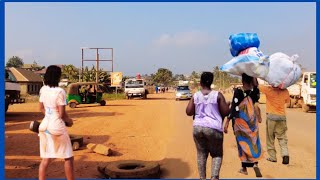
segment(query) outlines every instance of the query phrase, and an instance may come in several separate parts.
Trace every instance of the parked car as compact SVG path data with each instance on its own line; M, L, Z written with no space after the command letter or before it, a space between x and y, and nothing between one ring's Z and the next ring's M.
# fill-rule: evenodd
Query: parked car
M188 86L178 86L176 90L176 98L177 102L179 100L186 99L190 99L192 98L192 94Z

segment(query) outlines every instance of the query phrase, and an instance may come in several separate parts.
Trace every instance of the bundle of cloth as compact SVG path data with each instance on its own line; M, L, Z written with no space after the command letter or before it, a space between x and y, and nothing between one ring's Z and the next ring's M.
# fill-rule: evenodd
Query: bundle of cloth
M264 79L267 75L269 71L269 66L270 64L268 56L265 55L258 49L260 45L260 41L256 33L241 33L237 34L234 34L229 37L230 52L233 57L232 59L222 66L221 65L220 70L236 75L240 76L244 73L250 76Z
M270 85L277 88L284 89L294 84L298 81L302 74L301 69L297 61L298 55L294 55L291 57L283 53L279 52L272 54L270 57L263 54L259 49L260 41L256 33L237 33L239 34L234 34L229 37L230 54L234 57L232 59L220 67L220 70L227 72L231 74L240 76L244 73L250 76L263 79Z

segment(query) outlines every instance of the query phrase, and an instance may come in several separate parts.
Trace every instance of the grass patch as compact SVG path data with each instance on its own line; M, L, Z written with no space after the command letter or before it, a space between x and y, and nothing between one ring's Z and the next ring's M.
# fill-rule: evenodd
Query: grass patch
M108 100L117 100L126 99L126 97L124 93L112 94L110 94L104 93L102 97L103 99Z

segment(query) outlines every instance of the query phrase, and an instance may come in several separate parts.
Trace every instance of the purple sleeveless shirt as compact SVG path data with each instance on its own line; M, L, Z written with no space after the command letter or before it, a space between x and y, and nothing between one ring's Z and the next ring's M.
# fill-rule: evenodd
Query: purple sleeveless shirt
M212 91L207 95L203 95L201 91L196 92L194 95L195 113L195 117L193 122L193 126L198 126L212 128L217 130L221 132L223 131L222 124L222 119L221 114L220 114L217 100L218 98L218 91Z

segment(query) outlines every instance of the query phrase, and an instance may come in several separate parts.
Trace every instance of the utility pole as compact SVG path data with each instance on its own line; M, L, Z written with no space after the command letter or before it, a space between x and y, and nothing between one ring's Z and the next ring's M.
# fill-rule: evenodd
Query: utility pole
M96 63L96 83L99 83L99 53L97 48L96 55L96 60L97 58Z

